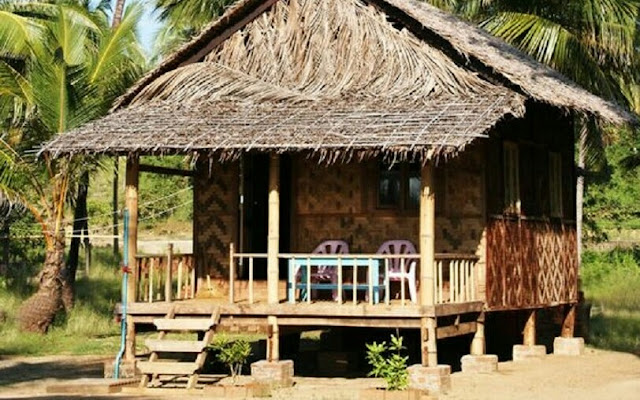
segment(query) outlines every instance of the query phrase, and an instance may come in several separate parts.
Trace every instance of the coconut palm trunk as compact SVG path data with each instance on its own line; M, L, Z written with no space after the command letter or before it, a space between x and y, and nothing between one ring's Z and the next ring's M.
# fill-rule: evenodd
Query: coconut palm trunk
M19 311L19 323L22 330L31 332L46 333L53 321L56 314L63 308L62 293L66 281L64 263L64 251L65 247L64 236L64 231L61 231L51 237L51 239L47 245L44 264L42 270L39 275L39 282L38 289L34 295L24 302Z

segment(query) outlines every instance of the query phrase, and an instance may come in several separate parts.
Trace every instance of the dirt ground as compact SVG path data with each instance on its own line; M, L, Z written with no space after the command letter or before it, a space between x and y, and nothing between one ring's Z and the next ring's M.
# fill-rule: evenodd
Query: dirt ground
M564 357L549 355L544 361L520 363L507 362L499 364L499 373L480 375L457 373L452 374L452 391L439 397L444 400L463 399L493 400L510 399L580 400L591 399L640 400L640 357L629 354L588 349L586 355L579 357ZM56 357L0 359L0 399L16 398L66 399L70 396L47 396L45 390L47 385L83 378L101 377L104 358L92 357ZM338 399L356 399L360 388L381 386L381 380L370 379L315 378L296 378L296 385L292 388L281 390L273 394L275 399L329 400ZM119 399L132 397L121 395L113 395L99 399ZM189 396L195 398L202 396Z

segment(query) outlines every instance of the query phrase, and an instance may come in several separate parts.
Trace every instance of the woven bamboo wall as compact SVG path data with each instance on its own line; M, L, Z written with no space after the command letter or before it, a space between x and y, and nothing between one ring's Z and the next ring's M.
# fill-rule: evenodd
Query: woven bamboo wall
M491 218L488 224L488 262L491 266L487 280L487 304L490 309L499 310L538 307L577 302L577 245L575 223L565 223L558 221Z
M237 233L238 197L238 163L227 163L223 164L202 162L196 166L196 175L194 179L194 250L198 280L198 287L203 287L202 281L208 275L212 278L228 278L229 243L236 242Z
M314 161L300 157L293 159L294 214L292 220L292 252L310 252L321 241L329 239L342 239L348 242L352 253L374 253L385 240L406 239L418 244L418 210L400 210L378 209L376 203L378 176L376 161L327 166L318 165ZM484 229L485 213L483 163L485 150L479 145L470 148L458 157L439 166L436 171L436 252L477 254L480 258L478 276L480 295L484 297Z

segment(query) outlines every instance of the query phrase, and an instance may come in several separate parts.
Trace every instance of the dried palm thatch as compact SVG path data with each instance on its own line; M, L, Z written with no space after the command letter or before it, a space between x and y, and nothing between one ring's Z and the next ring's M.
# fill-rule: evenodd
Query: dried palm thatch
M206 153L226 159L250 150L311 152L330 162L340 159L381 154L397 157L425 159L436 156L453 154L475 139L482 136L507 115L522 116L526 99L531 98L582 112L594 113L613 121L624 120L624 112L569 83L563 78L494 38L499 46L475 28L463 23L457 27L461 49L453 55L454 39L438 32L448 32L440 24L449 23L450 17L436 10L433 20L417 13L421 8L411 0L243 0L152 72L121 98L113 114L52 141L42 150L57 154L90 153L127 154ZM508 57L511 64L501 76L497 66L487 66L467 37L477 33L490 49L490 61L501 62L494 53ZM507 72L519 64L544 76L543 82L538 89L535 77L515 77L513 82ZM473 65L483 64L479 71L460 61L460 54L473 58ZM547 90L554 81L563 92L562 97Z

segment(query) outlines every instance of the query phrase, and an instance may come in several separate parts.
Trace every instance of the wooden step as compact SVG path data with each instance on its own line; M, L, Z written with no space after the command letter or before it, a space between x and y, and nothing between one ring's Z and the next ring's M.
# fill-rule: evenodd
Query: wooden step
M199 367L196 362L151 362L147 361L145 362L137 362L136 365L140 370L142 374L176 375L192 375Z
M196 353L201 352L206 347L206 343L202 341L174 340L148 339L145 342L146 347L153 352L173 352Z
M214 324L214 320L207 318L180 318L178 319L154 319L153 322L158 330L167 331L208 331Z

